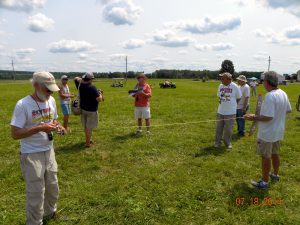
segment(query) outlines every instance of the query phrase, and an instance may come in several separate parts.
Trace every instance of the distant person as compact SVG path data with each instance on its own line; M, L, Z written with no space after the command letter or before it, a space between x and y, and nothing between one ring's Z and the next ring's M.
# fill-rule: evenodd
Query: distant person
M98 127L98 122L99 118L98 113L98 106L100 101L101 103L102 99L102 95L92 83L93 83L94 77L93 73L85 73L82 77L82 79L78 77L75 78L76 87L78 87L79 93L81 113L81 121L85 131L85 135L86 139L85 147L90 148L93 143L92 139L91 141L92 135L92 130Z
M267 189L269 186L269 175L272 181L279 181L280 177L279 177L280 155L279 157L280 147L280 141L283 140L285 127L286 114L292 111L291 106L287 94L282 90L278 88L278 75L275 71L265 72L263 83L264 87L268 92L265 96L264 101L262 105L260 115L256 115L252 114L245 115L245 119L252 121L259 121L258 130L257 152L262 158L262 179L257 182L252 182L252 185L260 189ZM271 173L271 163L273 166L273 173Z
M137 136L142 134L142 119L145 119L147 132L148 136L150 133L150 120L151 116L150 109L150 102L149 100L152 96L152 91L150 85L146 83L146 77L143 73L139 73L137 76L138 83L135 87L135 89L139 91L135 94L133 96L135 99L135 117L137 121L138 125L138 129L136 132Z
M226 72L219 75L221 78L221 83L218 89L217 95L219 98L219 103L217 115L217 120L215 138L215 142L214 147L220 147L222 141L222 137L223 137L225 145L228 149L232 149L231 136L232 138L233 127L236 116L237 103L238 103L241 97L241 93L239 88L236 84L232 82L232 75Z
M18 101L15 107L11 122L11 134L14 139L20 139L21 149L20 157L22 174L26 184L26 224L31 225L43 224L43 219L50 219L54 217L57 209L56 203L57 203L59 191L57 175L57 164L53 147L53 136L52 132L57 131L64 131L64 127L60 126L57 120L57 112L55 99L51 96L53 92L60 91L52 74L48 72L37 72L33 74L32 82L34 89L34 93L25 97Z
M255 80L251 80L250 84L251 90L251 96L256 96L257 94L256 89L258 85L258 84Z
M249 108L250 89L249 85L247 84L247 80L245 76L244 75L240 75L237 79L239 89L240 89L242 95L240 100L237 105L237 117L238 135L240 136L244 136L245 134L245 121L243 117L245 115Z
M63 126L67 132L70 132L70 130L68 126L69 115L71 114L71 98L75 96L74 95L70 93L68 85L68 77L65 75L64 74L61 78L61 83L59 87L60 89L59 93L61 109L64 116L63 120L64 120Z

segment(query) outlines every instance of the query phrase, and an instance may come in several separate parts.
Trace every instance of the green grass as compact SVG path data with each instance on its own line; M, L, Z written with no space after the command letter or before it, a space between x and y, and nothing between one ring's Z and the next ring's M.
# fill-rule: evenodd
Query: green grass
M134 86L134 80L129 81L127 88L110 88L110 81L106 80L95 84L105 92L105 102L100 105L100 127L93 133L96 146L90 149L84 149L84 135L78 117L72 116L69 123L74 133L63 137L55 135L55 148L59 171L60 198L58 204L58 219L48 224L196 224L292 224L300 224L300 157L299 144L300 120L296 118L300 114L294 111L287 117L287 128L281 151L282 161L281 170L282 180L276 184L272 184L268 191L255 190L249 184L250 179L260 179L260 159L255 153L255 137L234 138L232 151L211 149L214 139L215 122L205 122L193 124L153 127L150 140L144 136L137 138L133 136L135 122L133 118L133 100L127 96L127 91ZM1 134L0 151L0 224L25 224L25 205L24 182L21 177L19 162L19 143L11 139L9 122L16 101L32 91L29 82L1 82L0 111ZM174 90L161 90L158 86L159 80L149 80L153 88L153 96L151 100L152 124L157 125L198 121L214 120L218 103L216 95L218 82L201 83L188 80L176 80L178 88ZM236 197L258 197L261 202L264 197L284 199L284 204L269 206L263 204L236 206ZM287 92L294 107L299 94L299 83L281 87ZM254 111L255 99L251 98L251 111ZM259 91L265 93L260 85ZM72 83L70 88L75 91Z

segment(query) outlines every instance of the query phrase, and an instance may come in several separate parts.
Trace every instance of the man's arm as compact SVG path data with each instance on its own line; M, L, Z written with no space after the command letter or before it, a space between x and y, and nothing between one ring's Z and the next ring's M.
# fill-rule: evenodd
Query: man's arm
M274 117L270 117L262 115L248 114L244 116L244 118L245 120L254 121L268 122L272 120L273 118Z
M46 124L42 124L29 128L21 128L11 125L11 134L12 138L16 140L26 138L31 136L39 132L44 132L49 133L57 129L57 125L53 123L44 123Z
M246 97L245 100L243 108L244 111L246 111L248 105L249 99L249 97Z

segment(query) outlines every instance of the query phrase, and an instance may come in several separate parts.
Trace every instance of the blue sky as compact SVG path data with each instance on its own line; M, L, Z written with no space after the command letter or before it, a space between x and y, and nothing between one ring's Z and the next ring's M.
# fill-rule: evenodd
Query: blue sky
M157 69L201 69L218 70L223 59L231 59L234 63L237 71L245 70L258 71L266 70L269 54L272 59L271 69L275 70L281 73L294 73L300 69L300 0L292 0L180 0L71 0L0 0L0 69L11 69L10 63L13 58L17 70L79 71L125 71L125 56L128 56L129 70L152 72Z

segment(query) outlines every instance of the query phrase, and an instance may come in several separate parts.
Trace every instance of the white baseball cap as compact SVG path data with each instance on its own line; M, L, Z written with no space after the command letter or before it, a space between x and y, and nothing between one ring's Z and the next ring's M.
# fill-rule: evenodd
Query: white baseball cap
M62 75L61 77L61 81L62 80L68 79L68 76L66 75Z
M32 81L33 83L37 83L45 85L50 91L55 92L59 91L60 90L56 83L54 76L49 72L42 71L40 72L35 72L33 75Z

